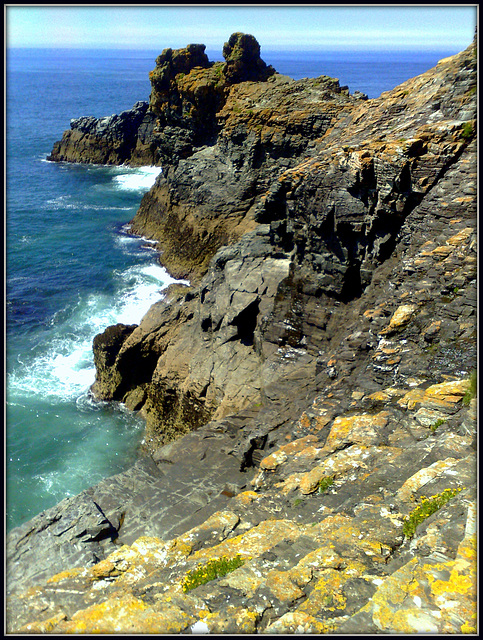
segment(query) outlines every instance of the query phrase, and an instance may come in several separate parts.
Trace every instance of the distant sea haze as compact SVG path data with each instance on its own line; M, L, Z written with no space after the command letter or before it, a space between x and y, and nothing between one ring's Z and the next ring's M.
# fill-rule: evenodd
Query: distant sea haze
M143 421L120 405L93 402L88 391L95 378L91 340L112 323L138 323L151 304L162 297L162 289L173 280L159 265L152 243L129 235L128 224L136 212L143 194L150 188L160 170L153 167L136 168L57 164L45 160L73 118L84 115L105 116L131 108L137 100L148 100L150 92L148 73L155 67L155 59L169 43L163 43L157 51L106 51L26 49L7 50L7 161L6 276L7 298L7 529L17 526L60 501L133 464L143 436ZM372 98L421 73L456 51L420 52L271 52L262 50L262 58L279 72L297 79L325 75L336 77L353 92L359 90ZM206 52L212 61L221 59L221 52Z

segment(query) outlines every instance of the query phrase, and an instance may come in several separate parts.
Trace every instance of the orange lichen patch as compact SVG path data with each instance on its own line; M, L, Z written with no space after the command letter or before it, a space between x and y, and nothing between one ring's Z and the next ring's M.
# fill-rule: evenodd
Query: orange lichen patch
M324 448L325 450L336 449L340 444L348 442L359 443L367 445L371 443L377 436L378 430L382 429L387 425L390 414L386 410L374 415L368 414L363 414L348 416L341 416L336 418L333 423Z
M465 395L466 391L470 388L470 384L469 380L454 380L433 385L427 388L424 394L429 397L434 397L453 402L458 400L452 400L455 398L461 399Z
M219 583L221 587L228 586L238 590L249 597L253 596L258 587L264 582L265 578L261 572L255 568L245 565L230 573L221 579Z
M476 507L473 502L468 509L466 532L465 537L459 547L455 560L442 561L438 562L414 558L387 578L362 610L371 613L375 623L382 632L393 633L472 633L476 628L476 590L477 564L476 541Z
M405 394L407 391L395 388L387 388L381 391L377 391L369 395L368 398L374 401L379 402L387 402L395 398L399 398Z
M320 576L308 598L297 608L298 611L303 612L316 617L320 616L323 612L334 612L338 610L344 610L347 603L347 598L343 591L343 586L351 576L347 576L345 571L338 571L334 569L326 569L322 571Z
M268 572L265 581L266 585L277 599L285 603L291 603L305 596L304 592L291 580L291 571L284 571L272 570Z
M311 422L309 416L305 413L307 412L303 412L299 419L299 423L300 427L305 428L310 428L311 424Z
M306 495L312 493L319 488L319 484L324 478L331 477L335 479L334 490L343 483L345 474L352 473L367 469L367 465L365 461L369 456L372 460L375 456L380 456L386 460L395 459L401 452L399 448L395 447L385 446L379 447L370 445L366 446L355 444L349 448L333 451L334 447L321 449L321 455L325 453L326 456L323 463L315 467L311 471L300 475L299 486L301 492Z
M253 491L248 490L236 495L234 499L244 505L248 505L252 503L256 500L260 498L260 494L257 493Z
M326 568L339 568L347 562L335 551L333 543L327 542L326 544L308 553L298 563L297 568L302 569L318 570Z
M432 256L441 257L445 257L449 256L452 252L453 251L452 247L442 245L444 246L439 246L434 249L430 252Z
M415 408L418 404L422 403L425 396L425 393L423 389L412 389L403 395L403 397L398 400L397 404L406 409L411 410Z
M428 259L426 258L415 258L413 263L415 267L418 267L423 266L428 264Z
M384 329L379 332L382 336L383 335L390 333L398 329L405 327L413 317L417 310L417 306L410 304L408 305L400 305L391 318L388 326Z
M425 390L421 389L413 389L406 393L398 402L399 405L408 409L414 409L419 403L437 409L450 409L458 402L460 402L467 391L470 387L470 380L454 380L432 385Z
M418 619L419 608L414 605L408 594L408 586L413 580L413 573L419 560L414 558L386 579L374 594L371 600L363 607L361 611L371 612L374 623L383 632L413 633L421 628L422 621ZM437 630L431 620L422 625L427 631L427 623L430 622L431 631Z
M380 305L379 307L373 308L367 309L367 310L363 312L363 316L369 319L374 319L382 317L385 315L385 305Z
M287 454L283 450L278 450L263 459L260 463L260 468L267 470L274 470L281 464L285 462L288 458Z
M422 245L421 250L418 255L421 256L427 257L431 256L431 252L435 247L435 243L431 241L428 241Z
M184 534L176 538L174 548L178 556L186 557L190 555L192 549L193 541L201 534L206 534L206 532L216 532L218 536L225 537L233 530L240 521L239 516L229 510L216 512L212 515L203 523L195 527ZM248 493L255 493L253 492L245 492Z
M464 204L473 203L475 200L475 198L471 196L460 196L462 197L457 197L453 199L453 202L458 202L456 203Z
M431 408L444 410L447 409L451 410L455 404L461 401L466 392L470 387L470 380L454 380L432 385L425 390L421 389L413 389L406 393L398 402L399 405L409 410L413 409L419 404L427 406Z
M90 578L93 580L101 580L107 578L121 575L121 571L118 569L114 563L107 559L105 559L94 565L90 570Z
M321 465L302 475L300 479L299 486L300 490L303 494L307 495L316 491L322 479L330 475L326 469L325 465Z
M62 623L54 630L65 633L83 633L88 634L101 633L105 634L128 633L179 633L196 621L195 615L189 615L176 606L170 605L165 605L158 611L137 598L129 594L116 598L111 598L103 603L97 604L75 613L70 621Z
M293 540L300 536L300 529L294 522L287 520L267 520L262 522L258 525L235 537L225 540L219 544L207 549L200 549L191 556L194 561L203 562L213 558L225 556L229 558L240 555L244 558L248 558L257 557L283 540Z
M47 584L59 582L63 580L72 578L77 577L82 575L86 575L88 570L78 567L58 573L53 576L47 580Z
M279 491L282 495L286 495L292 491L298 488L300 483L301 478L301 474L291 474L284 479L284 480L280 482L275 485Z
M298 452L294 456L294 460L299 460L303 458L307 463L318 458L321 451L323 450L322 447L309 446L304 449Z
M180 538L167 542L155 537L142 537L138 538L131 546L124 545L88 570L89 575L92 580L97 581L115 577L123 584L137 581L156 568L162 568L168 566L173 566L191 554L192 547Z
M260 464L260 468L268 470L273 470L278 466L286 461L288 457L298 453L302 453L306 450L308 443L317 442L317 438L313 435L310 435L294 440L280 448L262 460Z
M431 590L434 595L439 597L451 594L465 594L470 593L476 598L476 584L473 576L469 575L463 575L456 569L452 569L448 580L434 580L431 584Z
M432 334L436 333L440 330L441 326L441 320L437 320L432 322L422 330L422 335L428 334Z

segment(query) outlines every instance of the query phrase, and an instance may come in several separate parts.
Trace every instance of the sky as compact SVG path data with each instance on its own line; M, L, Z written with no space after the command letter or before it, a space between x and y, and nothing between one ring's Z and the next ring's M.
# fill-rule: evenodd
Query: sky
M191 43L205 44L208 50L220 50L231 34L238 31L254 35L263 49L271 50L282 49L445 49L457 52L466 48L472 41L477 20L477 4L429 5L244 5L128 5L37 5L5 4L5 42L8 47L110 48L149 49L179 48Z

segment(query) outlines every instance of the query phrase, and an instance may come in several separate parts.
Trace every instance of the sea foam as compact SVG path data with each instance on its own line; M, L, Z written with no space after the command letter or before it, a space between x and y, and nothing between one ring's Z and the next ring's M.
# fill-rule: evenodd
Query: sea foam
M134 169L133 171L125 170L122 174L113 176L113 183L115 187L121 190L134 191L146 191L154 184L157 177L161 171L161 167L149 166Z

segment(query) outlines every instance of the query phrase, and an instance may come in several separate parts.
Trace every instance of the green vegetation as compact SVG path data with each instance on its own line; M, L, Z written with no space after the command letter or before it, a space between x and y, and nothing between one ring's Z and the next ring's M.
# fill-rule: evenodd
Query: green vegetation
M468 140L472 138L474 134L474 126L472 122L466 122L463 126L461 130L461 136L464 140Z
M477 394L477 373L475 369L471 373L469 381L470 385L465 394L463 398L463 405L468 406L473 398L475 398Z
M453 497L463 489L459 488L451 489L449 488L444 490L441 494L437 494L429 498L421 497L421 503L406 517L403 527L403 533L409 539L413 537L417 526L441 508Z
M217 578L222 577L242 566L245 561L240 555L237 555L231 559L225 556L209 560L205 565L201 565L188 573L182 582L182 588L185 593L197 587Z
M446 419L438 419L435 423L430 426L431 431L434 432L435 432L437 428L446 422Z
M319 493L324 493L334 482L334 476L327 476L329 477L322 478L319 483L317 489Z

